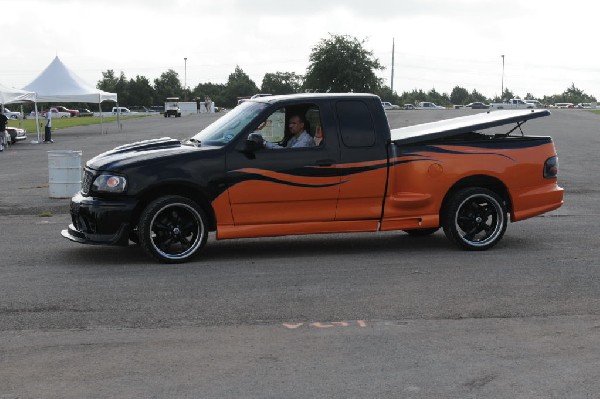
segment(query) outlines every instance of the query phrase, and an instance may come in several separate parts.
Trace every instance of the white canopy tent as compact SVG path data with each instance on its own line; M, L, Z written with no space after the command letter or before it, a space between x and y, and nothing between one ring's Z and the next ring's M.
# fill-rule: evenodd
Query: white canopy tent
M21 102L27 101L36 102L36 93L34 92L12 88L10 88L0 83L0 103L5 104Z
M97 103L102 119L102 114L100 104L104 101L110 101L117 102L117 94L106 92L89 85L62 63L57 55L54 59L39 76L22 89L37 93L37 102L56 102L65 103L69 102L86 103Z
M36 129L39 142L39 138L40 134L39 129L39 124L37 114L37 97L35 92L27 91L14 88L10 88L0 83L0 103L2 106L2 112L4 112L4 105L6 104L28 102L34 102L34 106L36 114Z
M73 72L64 65L57 55L49 66L35 79L29 84L22 89L37 93L37 102L64 102L99 103L105 101L112 101L117 102L117 94L103 91L87 84Z

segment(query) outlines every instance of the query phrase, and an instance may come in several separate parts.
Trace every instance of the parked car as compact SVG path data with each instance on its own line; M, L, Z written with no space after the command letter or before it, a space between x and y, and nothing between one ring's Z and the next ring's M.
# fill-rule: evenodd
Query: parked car
M67 118L71 117L71 113L69 112L64 111L60 111L56 108L54 107L49 109L52 115L52 118ZM44 118L47 112L47 111L43 111L42 114L42 115Z
M400 106L393 104L392 104L389 102L382 102L382 105L385 110L399 110L400 108Z
M127 114L131 113L131 110L125 107L113 107L111 112L112 112L113 115L122 114Z
M489 107L489 106L481 102L473 102L464 106L464 107L474 109L488 109Z
M94 113L90 110L86 108L87 109L79 109L79 115L80 117L89 116L94 116Z
M69 109L63 106L56 106L53 108L55 108L60 112L67 112L69 113L71 117L76 117L80 116L80 112L78 110L74 109Z
M7 118L12 119L22 119L23 116L21 112L14 112L5 107L4 110L4 114Z
M417 109L428 110L441 109L445 109L445 107L436 105L435 103L431 102L419 102L416 107Z
M555 103L554 107L557 108L574 108L574 104L572 103Z
M27 139L27 137L26 130L21 128L8 126L6 127L6 131L10 136L9 144L14 144L18 141L22 141Z
M533 105L535 109L536 108L544 108L544 106L541 102L537 100L525 99L524 101L529 104Z
M521 99L515 98L516 99L511 99L504 102L498 103L491 103L489 107L491 109L503 110L504 109L531 109L535 108L535 104L528 103Z
M407 110L415 110L417 109L415 105L411 104L404 104L404 109Z
M164 105L154 105L149 107L149 112L155 112L164 113Z
M575 108L582 109L590 109L592 108L591 103L578 103L575 107Z
M148 107L143 106L130 106L129 108L131 112L135 112L146 113L151 111L147 108Z

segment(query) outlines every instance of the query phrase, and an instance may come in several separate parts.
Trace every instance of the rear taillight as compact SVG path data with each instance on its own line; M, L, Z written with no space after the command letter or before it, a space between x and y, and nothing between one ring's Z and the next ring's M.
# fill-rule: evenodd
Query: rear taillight
M556 178L558 174L559 165L557 156L554 156L547 159L544 165L544 178Z

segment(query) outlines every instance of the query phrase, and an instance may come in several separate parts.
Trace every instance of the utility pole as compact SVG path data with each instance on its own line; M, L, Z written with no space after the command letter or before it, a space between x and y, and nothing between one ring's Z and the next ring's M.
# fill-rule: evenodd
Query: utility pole
M395 42L393 37L392 52L392 57L391 76L391 83L390 87L393 95L394 89L393 91L394 83L394 62Z
M502 87L500 99L502 100L502 98L504 94L504 87L503 83L504 77L504 62L505 54L501 55L502 59Z
M184 101L187 101L187 57L184 57Z

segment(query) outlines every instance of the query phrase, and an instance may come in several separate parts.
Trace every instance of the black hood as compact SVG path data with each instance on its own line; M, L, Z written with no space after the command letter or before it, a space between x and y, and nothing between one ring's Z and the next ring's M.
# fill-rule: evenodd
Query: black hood
M86 164L87 167L96 170L103 170L120 171L130 166L137 165L162 158L169 158L196 153L200 151L214 150L218 147L202 147L191 145L182 145L181 141L167 137L142 141L120 146L99 155L89 160Z

